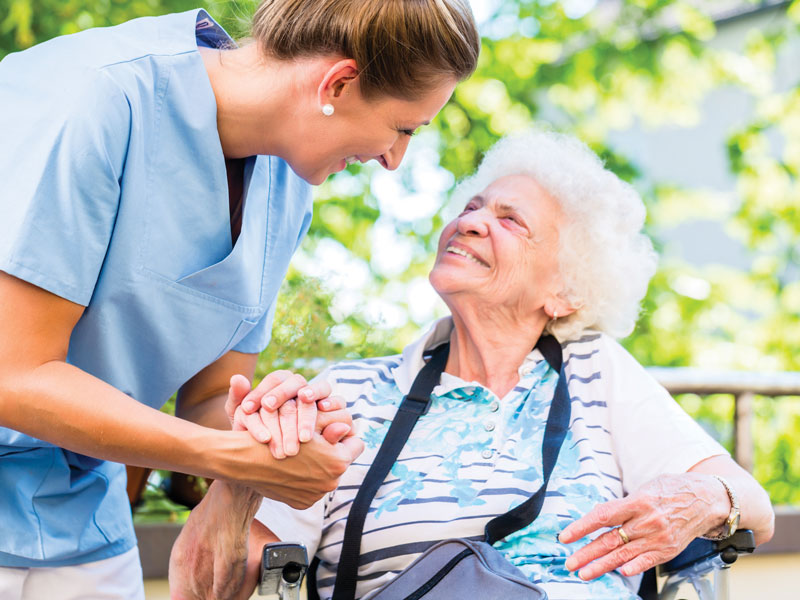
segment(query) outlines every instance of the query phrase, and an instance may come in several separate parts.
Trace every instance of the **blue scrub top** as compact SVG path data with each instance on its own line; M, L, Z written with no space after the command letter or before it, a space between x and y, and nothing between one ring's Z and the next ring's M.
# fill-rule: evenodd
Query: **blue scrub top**
M203 10L135 20L116 27L96 29L58 38L0 61L0 183L0 269L87 308L72 333L67 360L141 402L158 409L191 376L230 350L258 353L268 344L276 296L290 259L311 224L311 188L279 158L264 155L248 159L245 171L245 203L241 234L232 248L226 170L216 124L216 101L197 46L231 46L232 40ZM6 428L0 428L0 566L34 566L78 564L118 555L135 545L122 465L80 455Z

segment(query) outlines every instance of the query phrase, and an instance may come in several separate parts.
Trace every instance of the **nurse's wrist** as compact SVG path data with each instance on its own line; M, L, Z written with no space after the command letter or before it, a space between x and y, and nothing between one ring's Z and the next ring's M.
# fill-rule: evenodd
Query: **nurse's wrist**
M268 469L273 459L268 447L254 440L250 433L246 431L237 431L208 429L209 434L203 445L203 449L199 456L203 467L211 471L210 476L226 482L230 485L236 485L249 488L250 484L254 483L256 478L250 476L253 469Z

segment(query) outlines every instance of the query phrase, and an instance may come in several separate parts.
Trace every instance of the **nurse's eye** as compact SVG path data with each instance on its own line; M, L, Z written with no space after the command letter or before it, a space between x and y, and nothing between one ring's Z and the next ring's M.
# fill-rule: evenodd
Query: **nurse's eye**
M414 136L417 132L417 130L407 129L401 129L400 132L401 133L409 137Z

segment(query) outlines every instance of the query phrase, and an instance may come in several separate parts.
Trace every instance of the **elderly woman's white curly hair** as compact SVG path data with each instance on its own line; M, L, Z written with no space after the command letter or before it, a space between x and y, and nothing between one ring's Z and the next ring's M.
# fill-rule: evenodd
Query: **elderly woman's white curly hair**
M463 200L474 195L499 178L510 175L528 175L559 203L565 218L559 237L559 268L564 284L561 297L578 310L570 315L550 321L546 329L560 340L574 339L587 329L602 331L616 338L627 336L633 329L650 279L656 270L657 258L649 238L641 232L646 214L642 199L633 188L604 167L600 159L584 144L574 137L549 131L535 130L503 138L488 151L476 173L458 185L454 195Z

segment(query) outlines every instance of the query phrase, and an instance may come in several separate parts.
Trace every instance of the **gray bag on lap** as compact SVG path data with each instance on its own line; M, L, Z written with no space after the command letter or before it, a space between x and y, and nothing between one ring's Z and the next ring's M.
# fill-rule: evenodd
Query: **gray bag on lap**
M538 586L530 582L520 570L508 562L501 553L489 544L465 539L449 539L432 546L394 579L374 593L364 597L370 600L451 600L457 598L479 598L483 600L503 600L516 599L547 600L547 594Z

